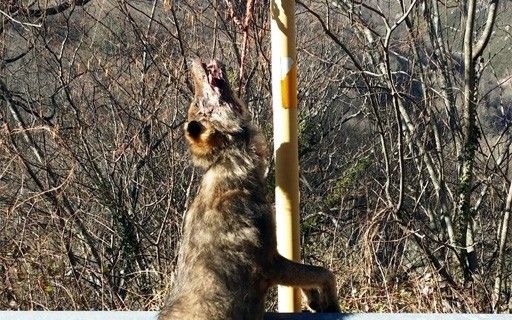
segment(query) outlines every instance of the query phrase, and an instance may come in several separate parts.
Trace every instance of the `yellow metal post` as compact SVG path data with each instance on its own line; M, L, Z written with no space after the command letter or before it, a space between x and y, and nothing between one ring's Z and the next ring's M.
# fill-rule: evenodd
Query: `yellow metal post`
M299 187L298 164L297 117L297 73L295 39L295 0L271 0L271 17L272 85L274 125L274 146L276 170L276 218L278 249L283 256L294 261L300 261L299 232ZM278 312L291 312L300 311L301 305L301 296L299 290L288 287L278 286Z

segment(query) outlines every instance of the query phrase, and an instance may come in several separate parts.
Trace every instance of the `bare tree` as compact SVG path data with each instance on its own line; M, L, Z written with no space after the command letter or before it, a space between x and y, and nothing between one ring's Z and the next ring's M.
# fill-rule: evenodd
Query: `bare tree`
M509 234L512 97L510 74L510 4L502 1L421 1L407 0L335 1L301 0L297 6L302 230L303 252L306 262L334 269L339 281L343 309L383 311L505 311L510 308L510 257ZM60 1L47 2L4 1L0 5L0 274L0 307L19 309L158 309L174 268L183 212L187 210L197 178L184 147L181 128L193 89L187 78L189 56L220 58L228 63L227 76L247 103L254 120L271 141L269 1L133 1L111 0ZM273 189L271 165L268 188Z

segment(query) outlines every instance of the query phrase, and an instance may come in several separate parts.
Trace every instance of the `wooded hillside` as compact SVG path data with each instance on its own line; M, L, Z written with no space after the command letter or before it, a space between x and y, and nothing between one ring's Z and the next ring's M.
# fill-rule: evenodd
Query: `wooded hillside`
M302 252L305 262L329 267L337 276L341 306L346 311L411 312L512 312L512 252L509 216L512 209L512 66L512 5L506 0L407 0L335 1L296 0L298 57ZM270 1L194 0L159 1L155 0L2 0L0 8L0 309L101 310L122 309L143 310L160 308L175 265L183 214L194 194L201 171L192 167L182 136L182 126L192 94L186 59L196 56L221 59L228 67L228 76L272 144L272 116L270 84ZM271 195L274 186L272 163L268 186ZM273 295L269 296L268 309L275 305Z

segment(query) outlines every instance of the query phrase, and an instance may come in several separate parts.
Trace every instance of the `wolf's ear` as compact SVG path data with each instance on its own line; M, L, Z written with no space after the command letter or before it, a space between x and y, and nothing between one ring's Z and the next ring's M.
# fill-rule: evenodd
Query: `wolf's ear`
M198 121L193 120L188 122L184 125L185 137L190 147L190 150L193 155L197 157L207 157L217 151L223 145L225 140L223 136L220 134L207 123L202 123Z
M185 124L185 133L188 139L193 141L194 140L200 139L201 135L206 131L207 131L207 128L198 121L191 121Z

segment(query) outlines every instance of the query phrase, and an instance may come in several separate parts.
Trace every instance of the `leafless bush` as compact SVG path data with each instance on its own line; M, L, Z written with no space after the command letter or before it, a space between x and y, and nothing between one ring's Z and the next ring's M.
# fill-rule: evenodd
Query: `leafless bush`
M161 305L162 292L171 279L180 233L182 216L195 189L195 175L183 146L181 126L191 93L186 59L193 56L218 57L230 63L230 77L259 125L271 139L269 16L269 1L173 1L165 6L160 1L84 0L39 2L8 1L0 3L0 121L0 275L0 309L156 309ZM507 236L512 197L509 174L510 160L510 68L504 61L510 60L510 6L503 2L494 16L495 0L475 7L474 23L468 25L468 7L463 1L387 1L312 1L297 2L299 69L299 108L303 257L310 263L323 264L337 272L343 307L348 310L397 311L505 311L510 305L510 248ZM472 47L463 47L464 31L472 29ZM471 49L478 54L466 61L463 53ZM485 44L488 26L492 35Z

